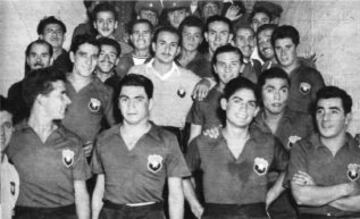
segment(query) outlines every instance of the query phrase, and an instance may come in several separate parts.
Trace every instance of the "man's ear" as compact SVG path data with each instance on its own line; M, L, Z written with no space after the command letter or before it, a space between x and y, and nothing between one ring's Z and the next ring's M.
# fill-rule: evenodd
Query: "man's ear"
M176 52L176 57L180 54L181 50L181 48L182 47L178 46Z
M44 40L44 36L45 35L41 34L39 35L39 39Z
M230 34L229 35L228 43L232 43L233 41L233 34L232 33Z
M149 100L149 111L151 111L153 107L153 100L151 97Z
M256 117L260 110L260 108L261 107L257 106L254 112L254 117Z
M208 41L208 33L206 32L204 33L204 37L206 41L207 43Z
M350 112L346 114L345 117L345 123L346 127L348 127L352 118L352 113Z
M73 50L72 52L71 50L69 56L72 63L76 62L75 61Z
M115 63L115 68L118 64L120 59L119 57L120 57L119 55L118 58L116 58L114 65Z
M152 49L155 53L156 51L156 43L154 42L152 42L151 46L152 44Z
M227 105L227 100L225 98L221 98L220 102L220 106L222 110L226 111Z
M118 21L115 21L115 25L114 29L115 31L118 27Z

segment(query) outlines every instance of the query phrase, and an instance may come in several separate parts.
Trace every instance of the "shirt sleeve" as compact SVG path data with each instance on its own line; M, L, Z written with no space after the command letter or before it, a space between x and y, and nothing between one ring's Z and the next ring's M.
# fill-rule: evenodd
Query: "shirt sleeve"
M77 149L76 159L74 163L73 170L73 174L74 180L86 180L90 178L91 176L91 170L89 166L85 157L85 153L82 147L80 142L79 141L78 151Z
M189 122L193 124L199 125L203 125L204 123L204 118L201 109L201 102L197 100L196 99L193 103L193 104L190 111L190 120Z
M170 135L168 145L169 143L169 151L167 155L166 163L167 175L169 177L186 177L191 175L187 166L183 155L180 149L177 139L174 135Z
M189 145L185 157L187 164L191 172L194 172L200 168L201 161L200 156L199 150L197 144L197 138L195 138Z
M310 80L312 84L312 88L311 95L312 102L315 101L316 98L316 94L321 88L325 86L324 80L320 72L319 73L316 69L312 69L312 71L310 75Z
M290 152L290 158L289 163L284 181L283 183L284 187L288 187L290 186L290 182L294 174L300 170L307 172L306 171L306 157L305 159L306 154L304 149L302 146L302 140L301 140L297 142L296 142Z
M104 173L104 169L100 158L100 153L99 146L100 146L98 142L97 141L93 151L91 159L91 169L94 174L100 174Z

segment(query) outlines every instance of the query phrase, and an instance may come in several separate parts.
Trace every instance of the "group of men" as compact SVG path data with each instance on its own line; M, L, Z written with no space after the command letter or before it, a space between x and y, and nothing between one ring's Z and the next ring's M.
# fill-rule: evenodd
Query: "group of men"
M352 99L342 88L325 85L311 58L298 57L296 49L300 42L300 36L295 27L288 25L277 26L283 8L271 2L257 2L248 15L242 1L193 1L139 1L131 3L136 15L125 34L123 28L119 34L118 7L129 7L129 3L85 1L90 19L89 23L80 25L75 29L70 52L63 49L66 27L61 20L51 16L40 21L37 30L39 37L26 48L25 78L9 88L8 99L1 97L1 205L4 218L26 219L49 218L105 219L110 218L144 218L149 219L172 218L242 219L253 218L360 218L360 144L346 131L351 118Z

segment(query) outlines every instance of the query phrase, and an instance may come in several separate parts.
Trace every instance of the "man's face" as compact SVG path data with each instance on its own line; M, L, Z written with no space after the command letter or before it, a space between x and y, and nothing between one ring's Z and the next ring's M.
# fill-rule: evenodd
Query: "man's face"
M280 114L280 113L284 112L288 98L289 94L289 86L288 81L282 78L272 78L270 79L266 79L265 83L262 88L262 99L264 107L265 110L271 114L276 115Z
M9 142L13 131L12 114L7 111L0 111L0 148L1 152L5 149Z
M220 83L226 84L232 79L238 77L239 74L242 66L239 54L238 54L234 52L226 52L218 54L216 58L217 60L214 66L213 67L215 72L218 76L220 81Z
M97 46L91 44L85 43L81 45L80 45L78 49L75 54L72 51L70 54L70 58L71 60L74 64L74 72L79 75L83 77L91 77L92 74L97 64L99 49Z
M255 95L253 91L245 88L237 90L227 101L224 97L221 100L221 105L222 109L226 111L226 125L231 125L232 127L243 128L248 127L251 122L258 112L259 108L256 103L256 99Z
M230 32L229 26L225 23L221 21L216 21L209 24L208 32L204 32L206 33L204 35L206 40L209 44L209 47L212 52L215 52L216 49L221 46L225 45L231 41L232 35Z
M49 24L47 25L46 25L43 31L43 34L40 35L40 38L46 41L50 44L51 44L53 48L62 48L63 44L65 40L65 34L63 31L63 30L59 24Z
M189 51L193 51L197 50L201 43L203 39L202 34L202 32L200 28L195 26L184 26L182 33L182 46L185 50Z
M147 96L144 87L138 86L123 86L120 92L119 99L119 108L122 114L124 119L124 123L135 125L148 121L149 117L149 112L151 108L151 100Z
M327 99L320 99L317 104L316 109L316 121L320 134L324 138L334 138L345 132L351 116L349 112L346 116L342 105L342 100L339 98L329 98Z
M244 58L249 59L253 51L255 46L254 33L253 31L247 28L239 28L236 33L235 43L236 47L240 49L240 50L243 54Z
M210 17L216 15L220 15L220 9L216 3L212 2L209 2L205 4L202 9L202 16L204 19L205 20Z
M268 15L262 12L259 12L255 14L251 21L251 27L253 28L254 32L257 32L257 30L261 25L265 24L269 24L270 22L270 17L268 17Z
M285 38L281 39L277 39L275 42L275 52L278 60L281 66L286 67L290 67L296 65L297 57L296 46L290 38Z
M100 53L98 59L97 67L99 68L101 72L106 73L111 73L113 69L117 64L119 60L116 48L110 45L101 45Z
M179 39L177 35L173 33L163 31L161 32L160 32L155 43L152 43L153 49L155 53L155 59L162 63L170 63L174 60L176 55L177 55L179 47L178 48Z
M54 120L60 120L64 118L67 105L68 105L72 102L66 94L66 89L65 84L64 82L59 80L59 81L52 82L52 85L53 89L50 93L43 95L44 94L39 94L39 101L40 99L42 105L45 109L46 115L50 118Z
M113 13L109 11L103 11L98 13L97 12L96 18L94 22L94 27L102 37L111 37L113 34L118 25L118 23L115 18Z
M39 44L35 43L36 44L33 44L30 50L30 52L27 58L26 57L26 61L32 71L33 70L47 67L51 65L52 58L50 55L49 48L47 45L43 44Z
M154 27L158 25L158 16L156 12L151 10L142 9L139 13L139 14L138 18L141 19L146 19L146 20L150 21L150 22Z
M151 42L152 33L150 28L148 24L144 23L137 23L133 28L131 36L130 34L130 39L133 44L135 47L135 48L140 50L149 49Z
M273 30L271 29L265 29L258 34L258 48L259 52L263 59L268 60L269 60L273 59L275 55L274 50L271 44L271 36L273 32Z
M176 28L178 28L183 20L188 16L189 16L189 12L188 14L187 9L176 9L178 10L173 10L168 12L168 18L171 25L172 26Z

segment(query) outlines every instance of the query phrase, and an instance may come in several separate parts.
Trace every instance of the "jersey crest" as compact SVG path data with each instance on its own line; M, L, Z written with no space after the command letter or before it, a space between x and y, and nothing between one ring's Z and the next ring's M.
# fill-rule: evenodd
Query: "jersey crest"
M62 160L64 165L68 168L69 168L73 165L74 161L74 157L75 153L71 150L69 149L66 149L62 150Z
M360 166L359 164L351 163L349 164L348 165L347 172L347 176L351 182L353 182L359 179L360 170Z
M267 172L269 164L268 161L263 158L257 157L254 160L254 164L253 169L256 174L260 176L265 175Z
M186 94L186 92L184 88L183 87L179 87L177 91L177 95L181 98L184 98Z
M155 154L153 154L148 156L147 169L152 172L155 173L157 173L162 167L162 163L163 159L162 156Z
M310 93L311 89L311 85L309 83L305 82L301 82L299 86L299 89L301 93L305 95Z
M99 101L97 98L90 98L90 100L88 106L89 110L92 112L99 112L101 105L100 99Z
M288 145L287 143L288 147L288 148L292 148L295 143L300 140L301 140L301 137L294 135L293 136L289 136L288 139Z

